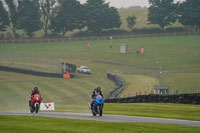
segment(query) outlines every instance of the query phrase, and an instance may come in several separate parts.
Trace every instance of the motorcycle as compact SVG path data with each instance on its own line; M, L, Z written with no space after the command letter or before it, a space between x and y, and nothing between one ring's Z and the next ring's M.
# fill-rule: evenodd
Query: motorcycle
M30 112L32 113L36 112L34 113L38 113L38 112L42 98L41 99L41 95L37 94L34 94L31 101L29 106L30 108Z
M94 100L94 102L91 108L93 116L97 116L95 115L99 114L99 116L102 116L104 103L104 99L101 95L97 95Z

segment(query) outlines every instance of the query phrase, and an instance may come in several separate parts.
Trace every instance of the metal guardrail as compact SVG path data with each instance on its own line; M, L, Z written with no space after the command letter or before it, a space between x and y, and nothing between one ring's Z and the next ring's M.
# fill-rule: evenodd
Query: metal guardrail
M122 80L118 75L114 75L109 73L107 74L107 78L113 81L117 84L118 87L114 88L114 90L110 91L110 93L108 97L106 98L109 99L116 98L120 92L122 92L125 87L125 84Z
M14 39L0 40L0 44L21 44L38 43L50 43L65 42L69 42L82 41L99 40L110 40L111 38L110 36L105 36L101 37L87 37L71 38L54 38L56 39L46 38L30 39ZM170 36L185 36L200 35L200 32L179 32L177 33L167 33L151 34L136 34L126 35L116 36L112 36L112 37L113 40L120 39L137 38L148 37L153 37Z
M15 68L11 67L3 66L0 65L0 70L3 71L13 72L25 74L33 75L37 76L50 77L58 78L62 78L62 74L54 73L44 72L32 70L28 70L19 68Z

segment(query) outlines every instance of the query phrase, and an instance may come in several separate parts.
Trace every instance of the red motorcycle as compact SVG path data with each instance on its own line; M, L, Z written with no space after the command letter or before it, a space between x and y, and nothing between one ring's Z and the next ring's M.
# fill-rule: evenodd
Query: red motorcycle
M40 105L40 104L42 100L41 95L37 94L34 94L31 101L30 106L30 112L32 113L36 112L34 113L38 113L38 112Z

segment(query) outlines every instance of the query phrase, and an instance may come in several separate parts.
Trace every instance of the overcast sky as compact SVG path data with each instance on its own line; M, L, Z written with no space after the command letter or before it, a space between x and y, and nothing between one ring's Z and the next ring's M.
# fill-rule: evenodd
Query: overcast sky
M113 6L117 8L125 7L136 6L143 6L141 7L145 6L148 7L149 6L148 1L149 0L105 0L106 4L108 2L110 2L110 6ZM88 0L78 0L82 2L80 3L83 3L87 1ZM174 0L175 2L180 1L185 1L183 0Z

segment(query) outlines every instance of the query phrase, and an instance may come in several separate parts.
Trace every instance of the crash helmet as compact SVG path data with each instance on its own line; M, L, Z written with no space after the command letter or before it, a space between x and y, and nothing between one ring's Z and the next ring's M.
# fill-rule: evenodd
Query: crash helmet
M101 87L99 85L96 89L97 92L99 93L101 91Z
M34 87L34 93L38 92L38 87Z

